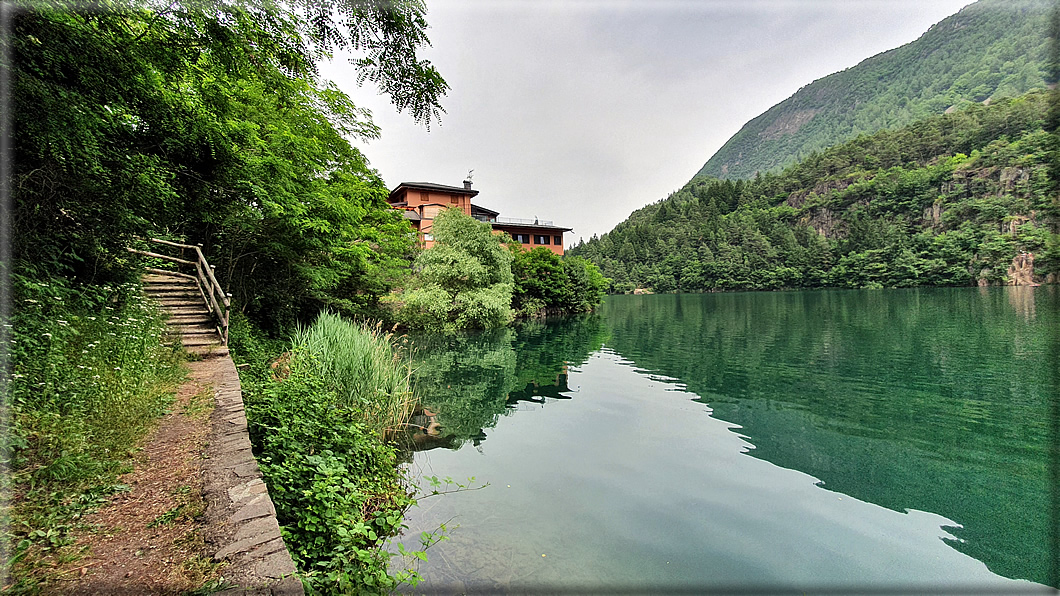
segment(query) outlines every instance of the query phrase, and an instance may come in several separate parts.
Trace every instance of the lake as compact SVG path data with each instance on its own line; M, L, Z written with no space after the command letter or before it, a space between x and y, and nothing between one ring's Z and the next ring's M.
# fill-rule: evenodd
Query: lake
M417 536L447 522L450 539L430 547L418 591L744 591L828 590L1020 592L1058 585L1058 440L1060 433L1060 287L1036 287L609 296L597 313L482 333L416 338L417 385L427 411L408 465L412 476L473 477L486 488L426 498L410 512L405 546L418 547Z

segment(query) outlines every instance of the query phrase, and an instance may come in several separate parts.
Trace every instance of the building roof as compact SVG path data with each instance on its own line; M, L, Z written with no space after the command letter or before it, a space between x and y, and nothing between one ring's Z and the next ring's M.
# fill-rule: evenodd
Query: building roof
M405 188L419 190L430 190L455 194L465 194L473 197L477 195L479 191L461 187L457 187L425 182L402 182L394 189L389 193L392 198L400 189Z
M478 214L487 215L498 216L499 212L488 209L472 203L471 208L472 215Z
M572 231L572 228L568 228L552 225L528 223L528 224L499 221L497 222L490 222L491 226L496 229L501 229L516 228L529 231L537 230L544 231L558 231L565 232Z

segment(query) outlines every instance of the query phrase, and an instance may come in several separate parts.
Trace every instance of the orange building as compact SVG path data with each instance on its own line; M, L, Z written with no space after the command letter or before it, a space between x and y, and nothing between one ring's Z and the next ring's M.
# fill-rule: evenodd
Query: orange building
M528 249L543 246L560 255L564 254L563 234L572 229L554 225L552 221L500 217L500 213L471 203L471 199L477 195L479 191L471 189L471 180L465 180L462 188L431 183L403 182L390 192L388 202L395 209L403 210L406 217L418 231L424 248L433 246L432 228L433 220L442 209L457 208L477 219L491 224L495 234L505 232Z

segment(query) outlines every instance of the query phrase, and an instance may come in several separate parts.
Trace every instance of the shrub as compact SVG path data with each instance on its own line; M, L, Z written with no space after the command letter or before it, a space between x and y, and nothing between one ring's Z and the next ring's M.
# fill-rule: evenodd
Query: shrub
M504 325L511 321L512 271L512 254L502 246L500 237L493 235L491 225L476 220L457 209L448 209L438 214L433 223L434 246L422 252L415 261L414 272L409 288L402 293L390 296L387 301L395 307L397 320L409 327L436 330L464 328L490 328Z
M365 424L362 411L334 390L331 384L318 375L319 367L310 353L299 347L294 352L288 377L258 386L248 400L247 410L253 444L290 551L310 590L328 593L389 592L399 581L386 573L390 554L380 547L385 540L401 531L404 512L414 503L398 470L395 450L378 439L374 431Z
M417 576L410 572L388 575L390 553L382 548L385 540L401 531L405 511L415 502L398 467L397 452L384 440L409 419L413 406L410 366L401 360L392 337L377 328L349 322L336 315L322 312L311 326L298 330L286 359L289 368L281 375L272 375L261 360L250 367L243 383L251 441L275 505L288 547L311 593L384 593ZM240 330L239 337L252 347L262 346L253 330Z

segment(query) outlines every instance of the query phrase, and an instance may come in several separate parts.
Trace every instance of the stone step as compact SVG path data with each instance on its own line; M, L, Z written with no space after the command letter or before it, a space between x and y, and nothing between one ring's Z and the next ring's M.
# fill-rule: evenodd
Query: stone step
M198 285L194 283L191 282L187 283L168 283L150 284L144 286L145 291L149 293L154 293L162 291L172 291L176 290L189 291L198 291Z
M205 335L212 334L217 337L217 332L216 327L204 325L196 325L192 326L186 325L175 326L174 330L178 330L183 335Z
M205 311L206 307L204 303L200 300L185 300L173 298L169 298L158 300L158 301L161 306L165 308L176 307L174 308L189 307L196 307Z
M166 314L172 317L187 315L192 315L209 316L210 311L201 302L196 305L176 306L162 309Z
M185 281L193 282L195 281L178 275L166 275L154 273L147 273L142 276L141 280L145 283L153 283L161 281L170 281L174 280L182 282Z
M215 331L212 336L200 335L183 335L181 338L182 343L185 347L194 346L220 345L220 340Z
M198 285L190 281L188 283L170 282L149 284L144 286L145 291L150 292L178 289L197 289Z
M186 346L185 351L191 354L201 357L219 357L229 355L229 350L227 347L218 345L208 345L204 346Z
M160 301L165 300L190 300L206 304L202 299L201 295L197 292L164 292L166 293L152 294L148 294L147 297Z
M166 320L167 324L176 324L180 325L189 324L213 324L214 319L209 313L202 311L189 313L171 314Z

